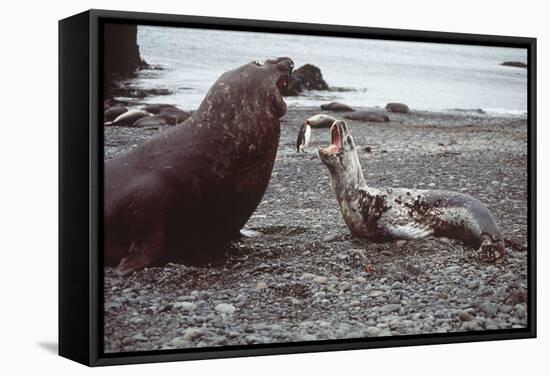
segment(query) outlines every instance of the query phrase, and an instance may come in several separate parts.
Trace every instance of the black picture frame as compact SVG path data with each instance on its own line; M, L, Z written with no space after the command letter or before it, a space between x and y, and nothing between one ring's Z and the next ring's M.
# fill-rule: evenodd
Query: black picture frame
M437 344L527 338L536 338L536 79L536 39L532 38L436 32L252 20L98 10L90 10L59 21L59 259L59 355L89 366L248 356ZM102 71L101 27L104 22L109 22L211 29L248 31L343 37L526 48L528 57L528 239L528 293L529 305L527 329L491 330L474 333L435 334L412 336L320 341L316 342L241 346L235 347L153 351L130 353L105 354L102 350L102 273L101 251L102 205L103 127L101 122Z

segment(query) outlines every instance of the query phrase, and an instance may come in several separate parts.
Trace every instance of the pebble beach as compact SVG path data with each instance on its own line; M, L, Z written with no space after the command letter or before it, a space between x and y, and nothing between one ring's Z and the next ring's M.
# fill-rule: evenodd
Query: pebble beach
M456 190L477 197L491 210L507 241L507 256L493 264L481 263L476 252L455 241L432 238L417 242L366 243L351 236L341 217L330 183L329 174L316 155L317 146L328 146L330 138L328 129L313 129L311 142L305 153L296 153L296 136L303 120L318 113L326 113L341 119L343 114L320 110L316 107L291 106L281 121L281 137L271 181L262 201L246 225L245 236L227 245L220 259L209 265L171 264L138 271L128 277L118 277L110 266L104 269L104 352L120 352L298 342L526 328L529 305L527 301L527 119L525 115L513 116L487 115L481 111L413 112L409 114L390 114L390 122L376 123L347 120L358 150L367 184L377 187L402 187ZM105 159L139 145L168 126L138 127L105 127Z

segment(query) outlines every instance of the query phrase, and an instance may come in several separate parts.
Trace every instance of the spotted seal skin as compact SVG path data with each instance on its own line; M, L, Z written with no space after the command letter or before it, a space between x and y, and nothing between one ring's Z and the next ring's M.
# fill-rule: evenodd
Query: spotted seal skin
M126 275L150 265L168 261L189 260L218 257L226 242L235 237L257 207L269 182L279 142L280 119L286 112L286 104L279 90L287 85L294 64L290 58L277 58L264 63L252 62L225 73L214 83L198 109L188 120L162 133L124 154L105 161L104 210L104 265L117 265L118 275Z
M471 247L479 250L481 259L485 261L493 261L505 255L504 240L494 218L488 209L477 199L468 195L456 192L443 190L424 190L401 188L370 188L366 183L352 136L345 122L337 120L331 128L331 145L326 148L319 148L318 155L330 172L333 188L344 220L353 235L375 242L422 239L432 236L456 239Z

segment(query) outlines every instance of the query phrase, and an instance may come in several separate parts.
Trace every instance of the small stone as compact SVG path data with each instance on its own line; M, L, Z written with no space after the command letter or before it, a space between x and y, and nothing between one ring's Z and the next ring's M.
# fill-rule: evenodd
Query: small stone
M446 270L448 273L452 273L460 271L460 266L454 265L455 266L450 266L446 268Z
M351 286L352 285L348 282L344 281L342 283L341 281L338 285L339 290L343 292L350 290Z
M381 252L382 255L390 257L388 256L392 256L392 252L387 250L385 250Z
M406 245L407 244L407 240L400 240L396 242L396 247L400 248Z
M131 337L133 340L138 341L146 341L149 339L142 334L143 333L139 333Z
M313 279L313 282L321 284L326 284L327 282L327 278L323 276L318 276Z
M323 238L323 242L331 242L337 239L338 238L338 234L336 233L330 233Z
M259 282L255 285L255 289L258 290L262 290L267 289L268 285L264 282Z
M458 317L462 322L474 320L474 316L467 311L465 310L464 310L459 313Z
M325 299L322 299L321 302L320 302L323 307L326 308L330 307L331 304L329 300Z
M362 303L358 300L353 300L350 302L350 306L354 307L356 306L360 306L361 304Z
M491 315L495 315L498 311L499 310L499 306L497 304L490 302L485 302L480 305L480 310L486 313Z
M367 336L372 337L376 337L380 334L381 330L380 328L372 326L368 327L366 329Z
M469 331L474 331L481 330L482 328L480 322L477 320L473 320L471 321L466 321L462 323L461 328L462 330Z
M196 309L196 304L189 302L177 302L173 304L173 306L174 308L179 309L186 311L192 311Z
M396 282L394 282L391 287L393 289L401 289L402 287L402 283L398 281Z
M304 273L303 275L302 273L301 279L310 280L316 277L316 275L311 273Z
M321 299L325 298L326 294L324 291L320 291L316 292L313 296L314 299Z
M222 314L233 314L236 310L236 309L233 305L225 303L221 303L217 305L216 304L215 309L216 311Z
M468 288L473 289L478 288L480 285L480 281L478 280L472 280L474 281L470 281L467 286Z
M500 312L507 314L511 312L513 308L511 305L502 305L500 308Z
M285 301L293 305L295 305L300 304L300 300L297 299L293 297L289 296L288 296L284 298Z
M202 330L198 328L187 328L184 332L183 336L181 337L186 341L190 341L194 340L203 336L204 334L203 330Z
M317 336L310 334L304 334L299 338L303 341L315 341L317 340Z
M516 304L514 307L515 312L518 317L522 318L526 317L527 313L527 310L523 304Z
M379 309L384 313L388 313L397 312L401 309L401 304L388 304L383 306Z
M357 277L356 280L357 282L363 284L361 283L366 283L367 280L363 277Z

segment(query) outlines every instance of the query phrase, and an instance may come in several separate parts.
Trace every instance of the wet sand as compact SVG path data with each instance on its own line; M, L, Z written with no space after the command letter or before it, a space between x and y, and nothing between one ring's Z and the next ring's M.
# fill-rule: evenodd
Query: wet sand
M494 264L480 263L475 252L455 241L436 239L404 243L368 244L351 237L339 213L327 171L316 155L316 146L327 146L330 138L328 129L313 129L311 145L305 154L295 153L296 134L304 119L318 113L329 113L337 118L341 115L316 109L291 107L282 120L281 140L270 184L262 201L245 227L262 235L241 239L227 246L222 259L212 266L170 264L141 271L125 278L116 277L113 268L105 268L105 351L110 352L288 342L518 328L526 327L527 245L527 117L492 117L474 112L390 114L390 123L369 123L348 121L358 149L367 184L377 186L449 189L474 195L489 207L509 244L507 258ZM164 128L114 128L105 129L106 159L138 145Z

